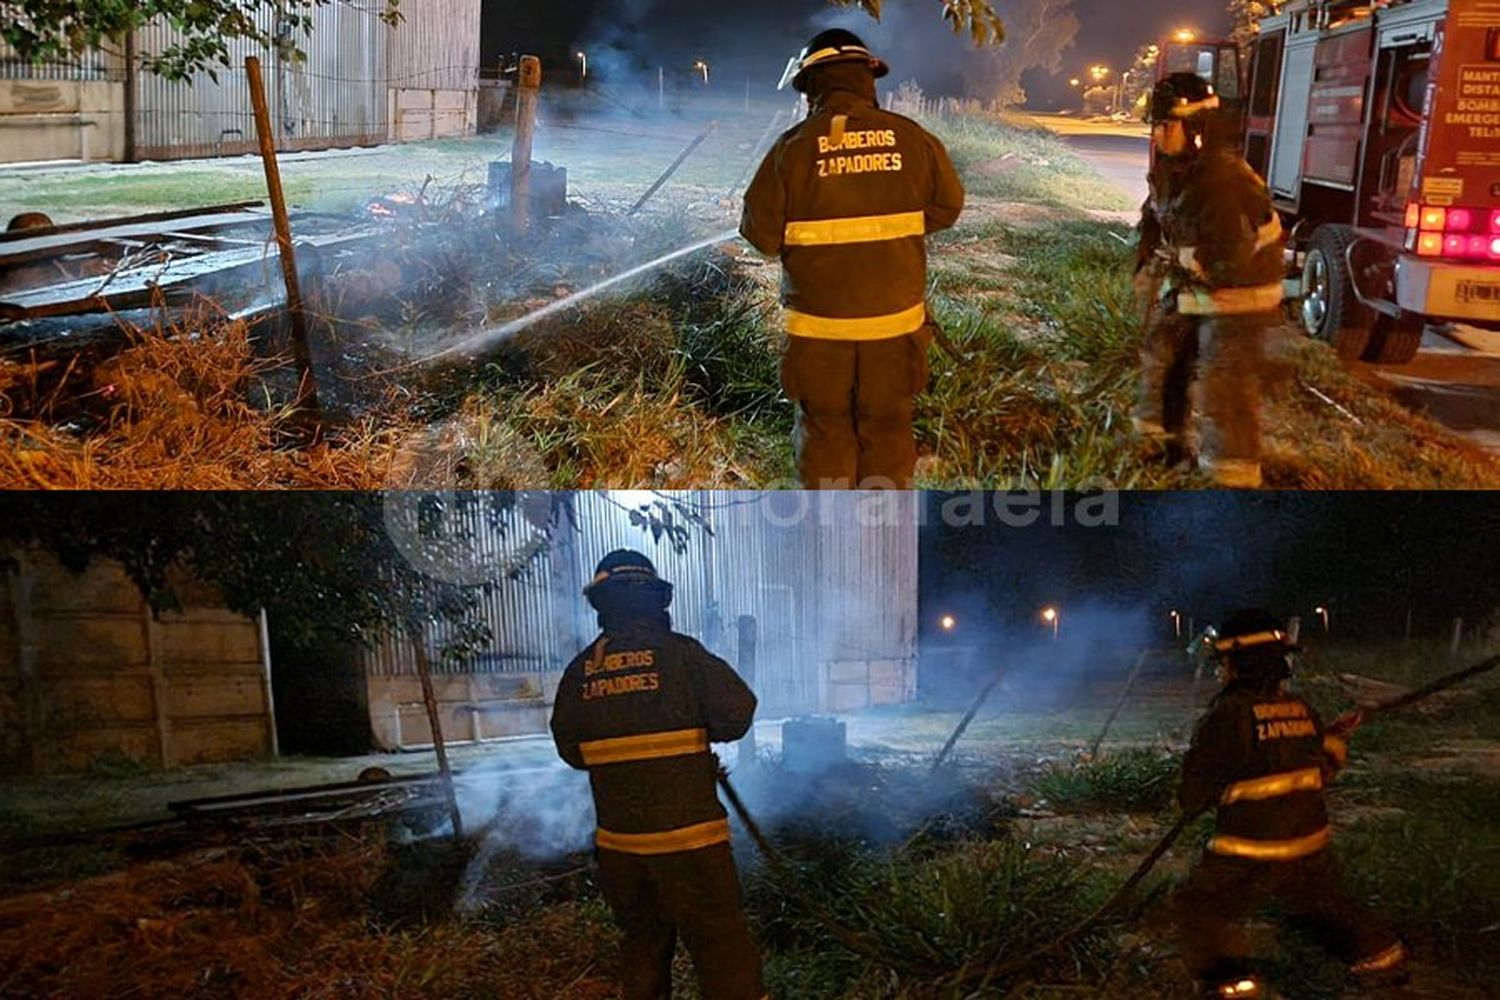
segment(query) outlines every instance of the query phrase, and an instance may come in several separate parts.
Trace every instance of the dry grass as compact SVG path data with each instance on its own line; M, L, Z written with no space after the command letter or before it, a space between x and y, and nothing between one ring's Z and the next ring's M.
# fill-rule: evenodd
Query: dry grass
M381 487L397 453L401 421L370 417L306 448L291 447L297 429L292 411L271 401L262 381L279 363L256 358L245 323L209 318L172 331L133 330L127 349L83 375L51 366L7 362L0 376L0 440L0 487L76 489L241 489L296 488L369 489ZM251 401L260 394L264 407Z
M363 836L200 851L180 858L141 865L58 889L0 899L0 995L10 998L233 998L321 1000L487 996L525 1000L560 997L599 1000L614 996L611 967L599 968L577 950L580 941L609 941L614 933L596 910L572 903L549 907L503 927L437 921L406 930L372 924L367 907L389 860L383 838L371 832Z

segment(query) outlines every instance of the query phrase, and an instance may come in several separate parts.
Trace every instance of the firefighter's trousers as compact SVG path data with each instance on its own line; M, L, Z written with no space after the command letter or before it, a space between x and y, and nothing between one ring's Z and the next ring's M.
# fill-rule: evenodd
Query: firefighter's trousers
M605 899L623 933L620 973L624 1000L668 1000L671 996L671 966L679 935L692 960L704 1000L761 1000L765 995L760 956L745 914L737 873L729 845L721 844L694 851L648 856L598 850L598 874Z
M1163 437L1171 453L1185 457L1196 453L1200 466L1222 487L1255 488L1261 485L1260 456L1260 401L1267 329L1279 321L1277 313L1189 317L1169 308L1157 308L1148 323L1142 350L1142 376L1135 418L1137 428L1147 435Z
M797 407L795 446L800 481L807 489L910 488L917 458L912 424L915 397L925 389L928 377L926 336L920 333L873 341L851 341L792 336L781 366L782 387Z
M1230 982L1252 974L1254 962L1240 922L1272 907L1308 930L1320 944L1351 967L1370 966L1369 972L1385 972L1405 958L1398 940L1370 909L1347 896L1336 864L1327 850L1297 861L1273 862L1206 854L1176 894L1174 902L1183 958L1197 979L1211 985Z

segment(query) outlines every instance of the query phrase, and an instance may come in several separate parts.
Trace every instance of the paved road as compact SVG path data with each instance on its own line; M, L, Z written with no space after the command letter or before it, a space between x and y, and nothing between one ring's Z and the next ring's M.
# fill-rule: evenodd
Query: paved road
M1445 336L1429 331L1415 360L1400 366L1359 366L1362 373L1390 388L1405 405L1429 415L1464 438L1491 451L1500 452L1500 335L1460 326ZM1060 116L1036 115L1037 122L1057 133L1072 149L1139 203L1147 194L1145 175L1149 160L1149 138L1138 130L1131 132L1129 126L1079 121Z

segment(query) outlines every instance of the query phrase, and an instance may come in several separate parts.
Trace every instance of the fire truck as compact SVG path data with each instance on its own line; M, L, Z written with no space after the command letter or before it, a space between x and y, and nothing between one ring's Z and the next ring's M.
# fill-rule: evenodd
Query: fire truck
M1297 314L1306 333L1327 341L1346 359L1400 364L1414 357L1426 329L1458 323L1500 330L1500 0L1294 0L1261 24L1244 61L1220 42L1164 49L1163 62L1179 62L1218 85L1248 163L1266 180L1289 234L1289 277Z

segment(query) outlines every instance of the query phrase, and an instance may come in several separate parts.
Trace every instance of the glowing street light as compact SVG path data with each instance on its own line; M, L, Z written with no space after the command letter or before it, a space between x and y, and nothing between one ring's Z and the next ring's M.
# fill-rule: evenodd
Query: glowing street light
M1112 71L1108 66L1102 65L1096 65L1089 68L1089 72L1092 78L1096 83L1100 83L1110 75Z
M588 73L588 63L587 56L585 52L580 51L576 53L576 58L579 62L581 66L581 78L586 80Z
M1185 44L1195 41L1197 37L1197 31L1191 28L1184 27L1176 30L1173 36L1175 41Z
M1313 610L1320 618L1322 622L1325 634L1328 634L1330 630L1329 611L1327 607L1319 605Z
M1174 636L1179 639L1182 634L1182 617L1179 611L1175 609L1168 612L1173 621L1174 629Z
M1072 77L1069 81L1070 87L1076 88L1080 86L1081 82L1080 78L1076 77Z
M1048 606L1043 609L1041 613L1041 617L1043 621L1051 625L1054 635L1054 639L1058 639L1058 633L1060 622L1060 613L1056 607Z
M709 64L705 61L700 59L695 62L693 69L701 72L704 84L708 85L710 78L710 69Z
M945 631L949 632L953 631L956 626L956 618L950 614L944 614L939 621L940 627Z

